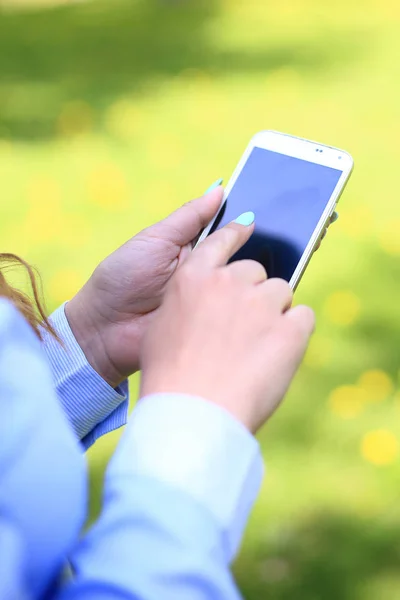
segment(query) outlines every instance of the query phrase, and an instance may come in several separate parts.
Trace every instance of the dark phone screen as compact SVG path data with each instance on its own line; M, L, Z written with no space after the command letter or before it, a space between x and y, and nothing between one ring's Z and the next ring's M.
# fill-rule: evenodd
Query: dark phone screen
M256 217L255 230L251 238L231 260L252 259L262 263L270 277L281 277L289 282L321 217L343 171L256 147L252 151L212 228L211 232L222 227L245 211L253 211Z

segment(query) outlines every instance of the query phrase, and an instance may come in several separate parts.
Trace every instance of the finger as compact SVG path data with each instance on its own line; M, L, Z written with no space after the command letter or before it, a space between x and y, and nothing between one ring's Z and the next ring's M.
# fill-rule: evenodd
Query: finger
M328 228L331 225L337 221L339 217L339 214L335 211L332 215L329 221L328 227L325 229L316 247L315 246L315 251L317 251L321 246L322 241L323 241L327 234Z
M305 306L298 306L287 311L279 320L274 332L274 356L275 370L274 385L280 392L279 396L282 397L287 390L304 357L311 336L314 330L315 324L314 314L312 310Z
M216 231L208 237L195 248L190 259L193 263L196 262L203 267L216 267L225 265L228 261L246 242L250 237L253 232L255 215L251 212L241 214L235 221Z
M283 326L286 331L286 339L288 358L290 358L296 370L299 366L305 354L311 337L315 329L315 315L311 308L299 305L289 310L283 315L282 320Z
M318 242L316 246L315 247L314 251L316 251L320 249L323 239L325 238L327 233L327 229L325 229Z
M282 279L276 278L272 278L262 284L262 292L265 297L266 306L275 311L281 314L289 309L293 300L293 292L288 282Z
M244 282L254 284L259 284L267 279L267 274L265 269L259 262L252 260L240 260L234 262L230 264L226 267L233 276L239 279Z
M296 329L299 334L303 337L305 343L308 343L308 341L314 331L315 327L315 316L313 310L307 306L299 305L293 308L292 308L286 312L283 318L290 322Z
M217 180L215 187L211 186L210 191L206 192L203 196L189 202L178 209L162 221L156 224L151 227L152 234L158 237L169 240L175 244L182 247L190 243L211 220L216 214L222 202L223 196L223 189L220 184L221 180Z

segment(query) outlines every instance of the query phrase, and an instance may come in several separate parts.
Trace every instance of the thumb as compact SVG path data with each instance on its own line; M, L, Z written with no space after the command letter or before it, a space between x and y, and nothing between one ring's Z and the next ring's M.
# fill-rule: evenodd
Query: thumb
M216 214L222 202L223 194L223 190L221 186L223 180L219 179L210 187L204 195L185 204L163 220L153 226L152 231L158 237L169 240L176 245L183 247L190 243L212 219Z

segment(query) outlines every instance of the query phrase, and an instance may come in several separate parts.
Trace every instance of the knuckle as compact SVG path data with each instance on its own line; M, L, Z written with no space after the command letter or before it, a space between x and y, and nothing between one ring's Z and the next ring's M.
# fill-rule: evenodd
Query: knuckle
M290 320L286 320L289 326L289 333L297 342L305 342L311 335L315 326L315 314L311 308L304 306L297 306L292 312Z
M198 280L198 274L196 270L190 260L188 260L181 266L177 272L176 277L176 282L181 283L188 284Z
M227 226L219 230L220 236L219 235L220 244L224 246L225 247L229 246L235 239L235 230L229 226Z
M299 319L300 317L303 323L305 327L306 325L311 333L314 331L316 322L315 314L313 310L309 307L307 306L300 306L302 307L298 307Z
M259 278L262 279L266 280L268 279L268 275L266 270L262 264L256 261L251 261L255 263L254 269L255 268L257 268L257 274L259 274Z
M213 283L225 287L230 286L234 280L231 271L225 267L215 269L211 272L210 277Z
M255 260L250 259L248 260L241 260L236 264L242 264L244 269L250 274L254 275L256 279L267 279L267 274L265 269L262 264Z
M282 279L278 278L274 278L267 281L268 289L269 287L270 292L278 296L283 298L290 304L293 298L293 292L288 282Z

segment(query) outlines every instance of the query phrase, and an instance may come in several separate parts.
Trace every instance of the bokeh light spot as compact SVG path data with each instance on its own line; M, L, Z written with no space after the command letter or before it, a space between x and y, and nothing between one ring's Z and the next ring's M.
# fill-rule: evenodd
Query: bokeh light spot
M388 398L393 391L394 385L389 375L384 371L376 369L376 370L365 371L359 379L359 386L363 388L368 395L369 401L374 402L380 402Z
M335 415L345 419L352 419L359 415L363 411L365 403L368 401L368 396L364 389L358 386L352 385L344 385L346 386L341 386L332 391L329 397L329 403L332 411Z
M38 176L32 178L28 183L27 190L27 194L30 205L37 210L41 205L45 205L45 207L54 209L54 207L59 208L61 192L59 183L53 178L45 176Z
M394 462L398 458L399 445L396 436L389 430L380 429L380 430L371 431L364 436L361 445L361 453L365 460L375 465L380 466L388 465Z
M123 172L117 166L112 163L105 163L90 173L88 179L88 191L89 197L93 203L103 208L110 209L122 209L127 208L129 197L129 188Z
M52 242L58 239L63 229L63 218L60 187L57 181L49 177L37 177L31 179L28 183L27 191L28 205L28 211L24 220L21 225L21 233L28 244L33 245Z
M360 205L355 207L349 208L341 213L336 227L350 238L358 240L367 236L370 235L374 228L374 216L372 210L367 206Z
M338 291L331 294L326 300L324 308L326 316L328 317L330 321L337 325L345 326L350 325L355 322L359 315L361 304L359 298L351 291Z

